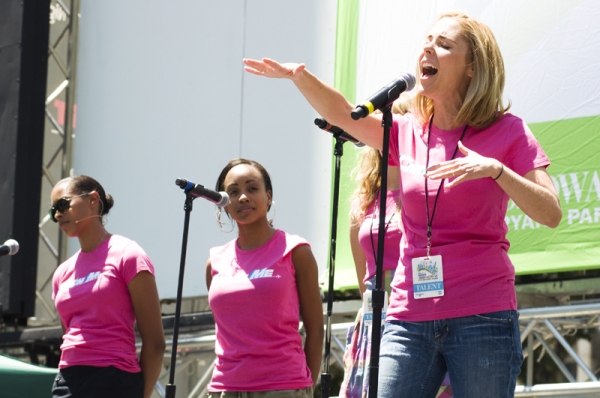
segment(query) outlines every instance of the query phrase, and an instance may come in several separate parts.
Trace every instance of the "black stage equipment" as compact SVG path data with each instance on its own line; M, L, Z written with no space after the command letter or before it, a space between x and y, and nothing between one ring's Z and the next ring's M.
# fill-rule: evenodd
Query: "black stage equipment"
M321 373L321 396L324 398L329 398L332 378L329 372L329 367L331 348L331 322L334 293L335 260L336 256L337 222L339 198L339 192L341 168L341 158L343 155L343 144L346 142L352 142L357 146L362 146L364 145L338 127L331 125L323 119L315 119L315 124L322 129L331 132L335 139L334 151L335 161L334 181L332 209L330 249L327 301L325 340L325 346L323 362L323 373Z
M176 308L173 327L173 333L170 370L169 375L169 380L165 390L165 398L175 398L176 392L176 387L174 383L177 353L177 341L178 343L182 295L187 247L188 236L190 215L193 207L193 200L198 197L202 197L216 204L220 207L226 206L229 200L228 195L224 192L218 192L207 189L200 185L185 179L176 179L175 184L184 190L185 195L184 212L185 212L180 265L176 302Z
M35 309L35 293L37 276L39 221L45 114L46 84L47 80L50 0L5 0L0 3L0 237L17 239L25 249L16 256L3 256L0 260L0 319L10 325L25 325L28 317L33 316Z

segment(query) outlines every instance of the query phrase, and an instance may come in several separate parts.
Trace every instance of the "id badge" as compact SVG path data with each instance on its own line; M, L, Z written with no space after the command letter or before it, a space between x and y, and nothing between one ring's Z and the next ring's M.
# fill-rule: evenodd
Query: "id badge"
M443 274L442 259L441 255L433 255L435 256L414 258L412 261L413 287L414 298L419 299L444 296L444 287Z
M372 290L366 290L363 294L363 320L365 324L371 324L373 319ZM386 290L384 293L384 304L382 310L382 325L385 321L386 315L388 307L388 294Z

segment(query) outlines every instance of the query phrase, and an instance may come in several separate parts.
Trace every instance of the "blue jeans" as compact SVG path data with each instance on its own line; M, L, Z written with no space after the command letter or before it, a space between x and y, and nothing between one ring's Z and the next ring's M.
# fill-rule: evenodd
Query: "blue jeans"
M479 315L433 321L417 322L395 321L386 322L384 333L381 341L378 397L435 398L444 376L448 371L454 398L512 398L523 359L517 315L516 311L501 311Z

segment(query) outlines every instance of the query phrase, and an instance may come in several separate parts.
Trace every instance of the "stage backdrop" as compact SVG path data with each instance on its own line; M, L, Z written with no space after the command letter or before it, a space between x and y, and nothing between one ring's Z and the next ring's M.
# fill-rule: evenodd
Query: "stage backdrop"
M506 219L509 228L510 254L518 274L582 270L600 267L600 158L598 154L600 150L600 78L596 71L600 63L600 3L594 0L544 1L497 0L491 1L465 0L445 1L354 0L339 2L338 31L335 83L351 101L361 102L403 71L415 72L416 60L425 34L438 14L448 10L461 9L489 25L497 38L505 61L506 73L505 99L512 103L511 112L525 120L553 162L548 170L559 193L564 215L559 228L550 229L533 222L511 203ZM335 289L356 288L356 279L348 239L338 241ZM346 174L342 186L341 198L349 198L353 187ZM341 216L338 231L348 231L348 219ZM347 214L351 202L346 199L339 212ZM347 150L344 167L348 170L352 168Z
M275 226L309 239L322 273L325 269L328 248L332 151L331 135L318 129L313 123L317 115L289 81L265 79L243 72L242 58L270 57L282 61L301 61L329 83L333 83L337 1L309 0L294 3L271 0L228 1L188 0L161 1L157 0L82 0L78 60L77 125L74 149L74 173L90 175L98 179L115 199L106 227L110 232L122 234L140 243L154 261L160 298L176 297L183 230L185 194L175 184L176 177L186 178L212 189L221 170L231 158L244 157L259 161L270 172L274 188ZM216 223L214 205L202 199L196 199L191 214L183 296L205 295L205 266L210 247L223 244L236 237L236 232L222 233ZM70 252L80 248L75 239L70 241Z

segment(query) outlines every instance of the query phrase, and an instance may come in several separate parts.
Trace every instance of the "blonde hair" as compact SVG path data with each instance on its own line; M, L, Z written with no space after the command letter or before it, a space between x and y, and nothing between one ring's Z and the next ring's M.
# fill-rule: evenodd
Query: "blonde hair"
M466 125L480 128L488 126L509 110L510 102L505 108L502 97L505 81L505 73L503 59L494 35L488 26L460 11L446 12L439 16L436 22L444 18L452 18L460 25L461 35L466 41L469 47L468 60L473 67L473 76L469 84L464 101L454 121L455 126ZM418 93L415 97L415 113L424 125L434 113L434 105L432 100Z
M351 225L359 225L363 219L370 204L374 201L381 186L381 168L382 156L379 150L368 147L362 150L361 156L357 165L350 175L359 183L352 196L353 200L358 202L358 206L352 206L350 213L350 217ZM392 104L392 113L403 114L409 112L413 105L413 96L404 93Z
M358 202L358 206L352 206L350 214L352 225L360 224L366 213L367 208L373 201L381 185L381 163L382 157L379 150L369 147L364 148L359 161L356 167L352 172L354 179L358 181L358 185L353 195L353 200Z

